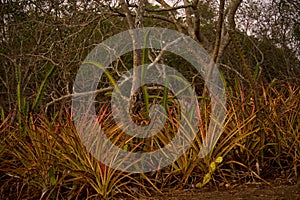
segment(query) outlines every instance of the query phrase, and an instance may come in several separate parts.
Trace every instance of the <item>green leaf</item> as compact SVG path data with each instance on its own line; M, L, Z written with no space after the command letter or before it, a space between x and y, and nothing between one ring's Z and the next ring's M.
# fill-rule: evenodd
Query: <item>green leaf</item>
M44 91L47 81L51 75L52 75L56 68L56 67L54 64L52 67L46 75L43 81L42 82L38 92L37 97L36 97L34 102L32 106L32 110L36 110L38 107L41 100L43 96Z
M50 167L48 171L51 185L56 185L56 184L57 180L56 182L55 172L53 167Z

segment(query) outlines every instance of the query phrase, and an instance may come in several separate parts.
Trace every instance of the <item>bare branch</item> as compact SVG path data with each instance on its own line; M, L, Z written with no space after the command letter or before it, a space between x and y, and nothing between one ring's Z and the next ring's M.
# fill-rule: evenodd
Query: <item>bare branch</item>
M228 9L228 23L229 27L228 28L232 30L234 30L236 26L235 21L235 15L239 7L243 0L233 0L229 6Z
M144 9L148 12L160 12L173 11L177 11L179 9L185 8L192 7L192 5L180 5L182 6L178 6L166 8L162 8L152 9L146 8Z
M133 16L132 16L131 12L128 7L127 2L126 4L125 0L119 0L121 6L125 13L126 18L130 29L134 29L135 28Z
M145 9L146 4L146 0L141 0L139 4L137 9L136 10L135 25L136 28L141 28L142 26L143 20L143 16Z
M170 17L175 25L178 31L182 33L183 32L182 27L182 26L178 21L175 16L175 14L176 14L174 10L172 10L168 12ZM159 3L165 8L168 9L173 8L163 0L155 0Z
M45 113L47 113L48 107L53 104L68 98L70 98L74 97L83 96L97 94L113 90L113 87L110 87L101 89L93 91L92 91L81 93L76 93L68 94L52 100L52 101L46 104L45 109Z
M220 64L220 66L225 67L225 68L230 70L234 72L243 80L249 83L249 81L235 69L225 64Z
M222 31L224 19L224 12L225 4L225 0L220 0L219 10L218 25L217 23L216 38L214 48L212 56L213 61L216 62L218 55L221 42Z
M190 7L186 7L188 8L185 8L186 20L186 24L189 35L195 40L197 40L197 38L195 34L195 30L193 24L192 16L192 12ZM186 0L184 0L184 5L190 5L190 3Z

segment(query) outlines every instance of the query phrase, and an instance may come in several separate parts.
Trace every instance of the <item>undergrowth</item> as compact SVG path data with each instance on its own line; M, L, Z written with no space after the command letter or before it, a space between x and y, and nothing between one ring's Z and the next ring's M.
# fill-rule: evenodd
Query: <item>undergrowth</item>
M267 85L260 85L257 91L257 107L251 95L245 92L241 84L237 81L235 85L227 88L227 116L221 137L212 152L204 158L200 159L198 154L209 120L210 106L201 109L201 122L199 122L199 132L190 148L178 159L172 164L157 171L141 174L127 173L107 167L94 158L81 142L72 121L70 113L66 110L62 116L50 118L40 114L28 114L20 127L20 121L13 123L11 119L14 113L2 117L2 122L0 126L0 199L105 199L123 197L133 198L150 196L154 193L160 193L169 188L189 188L196 187L201 188L209 184L217 186L233 183L239 183L253 181L262 181L266 183L271 179L278 177L290 180L296 180L300 172L300 87L296 84L284 82L274 82ZM170 117L161 134L149 140L135 140L125 135L113 121L108 107L104 105L99 112L99 122L107 135L121 148L131 151L150 151L168 143L173 136L177 128L178 120L176 116ZM126 142L117 142L121 139Z

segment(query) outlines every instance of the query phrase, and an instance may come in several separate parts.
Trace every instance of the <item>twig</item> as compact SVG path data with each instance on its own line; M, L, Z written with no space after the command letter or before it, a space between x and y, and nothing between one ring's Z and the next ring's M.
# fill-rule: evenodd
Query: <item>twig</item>
M249 83L249 81L244 77L236 70L233 68L229 66L224 64L220 64L220 66L224 67L236 73L240 78Z
M82 96L95 94L104 92L108 91L113 90L113 87L109 87L107 88L100 89L98 90L92 91L81 93L74 93L65 95L60 97L56 99L54 99L50 102L46 104L45 113L47 113L48 107L53 104L57 102L61 101L67 98Z

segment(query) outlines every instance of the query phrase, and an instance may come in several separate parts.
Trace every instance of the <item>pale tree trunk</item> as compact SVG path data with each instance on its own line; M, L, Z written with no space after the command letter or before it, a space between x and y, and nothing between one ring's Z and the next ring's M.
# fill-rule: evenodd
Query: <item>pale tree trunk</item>
M136 35L135 36L133 32L130 32L132 41L133 43L133 69L132 82L132 86L130 94L131 99L130 102L130 106L129 110L130 114L135 115L136 115L138 111L135 107L137 103L137 101L140 101L142 93L140 88L138 87L136 86L141 86L141 72L140 68L138 68L142 63L142 49L138 49L138 44L140 44L143 39L141 36ZM143 26L143 19L145 8L147 1L148 0L140 0L138 6L138 8L136 8L135 19L134 17L130 10L129 11L128 4L124 1L126 0L119 0L120 4L125 13L127 21L128 24L130 29L129 31L138 28L142 28ZM138 90L133 89L135 88L139 88Z

